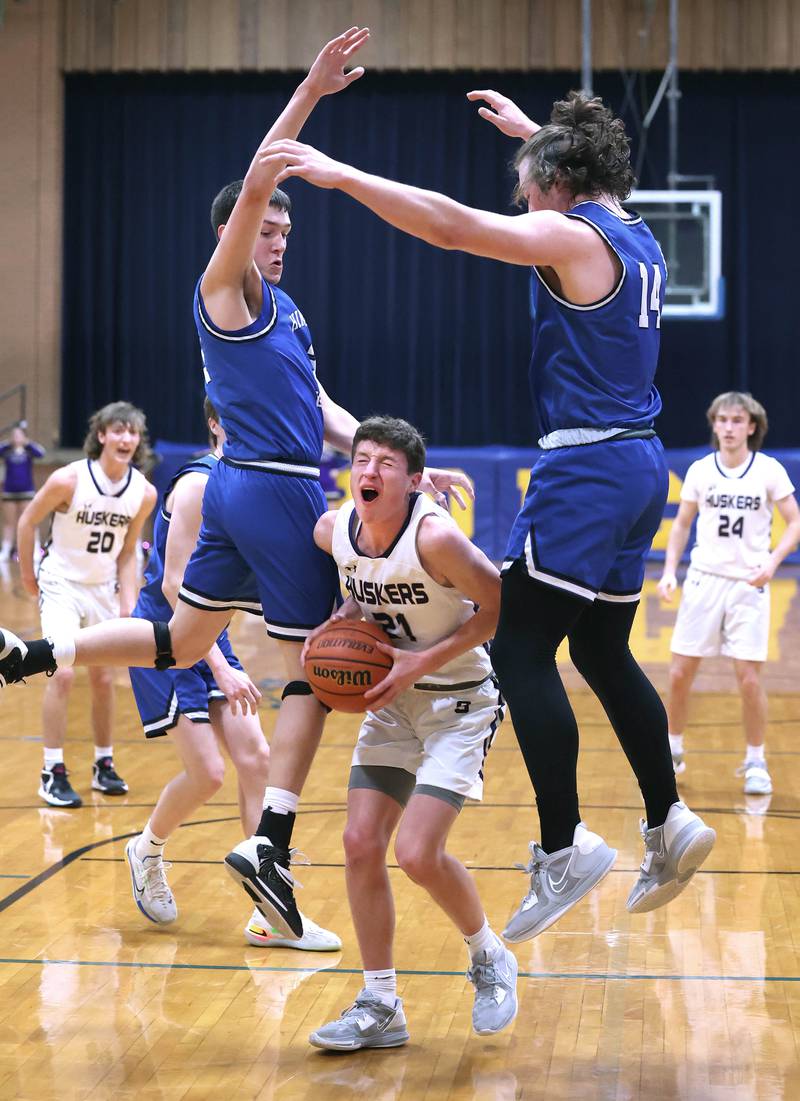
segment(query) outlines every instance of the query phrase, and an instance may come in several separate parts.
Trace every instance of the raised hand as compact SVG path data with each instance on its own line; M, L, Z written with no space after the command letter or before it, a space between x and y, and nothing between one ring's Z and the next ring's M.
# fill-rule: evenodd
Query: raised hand
M475 90L467 93L467 100L474 101L484 100L490 107L481 106L478 112L481 117L489 121L503 133L510 137L525 140L541 128L526 115L508 98L493 90Z
M311 146L295 141L285 139L271 144L259 152L259 164L264 168L278 173L275 179L276 186L289 177L297 176L316 186L327 189L335 187L340 180L344 166L323 154Z
M320 97L338 92L362 76L365 70L361 65L345 73L345 66L349 64L351 58L370 38L369 28L352 27L326 44L320 52L310 69L304 83L315 95Z

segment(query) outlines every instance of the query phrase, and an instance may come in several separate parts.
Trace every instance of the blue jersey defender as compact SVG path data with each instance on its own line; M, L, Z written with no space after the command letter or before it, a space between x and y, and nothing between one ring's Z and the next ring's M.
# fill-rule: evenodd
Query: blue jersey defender
M529 384L543 435L539 442L544 452L534 466L526 496L508 540L504 569L520 559L531 577L588 600L631 601L639 600L647 554L662 517L669 479L662 448L652 426L662 404L654 383L659 347L661 309L667 276L663 253L642 219L590 200L576 204L564 217L584 222L600 235L619 262L619 276L610 292L594 304L576 305L560 295L544 270L534 266L531 276L533 346Z
M130 667L129 671L131 684L145 735L149 738L165 735L176 726L182 714L195 723L210 723L209 705L212 700L225 698L205 660L185 669L174 668L160 671L153 668ZM162 590L165 566L166 548L171 516L166 506L175 485L185 475L192 473L210 474L218 463L217 457L210 453L188 462L175 474L166 491L154 523L153 543L145 575L145 581L132 614L136 618L158 621L169 621L172 610ZM236 669L243 669L232 649L226 629L217 639L218 646L229 665Z

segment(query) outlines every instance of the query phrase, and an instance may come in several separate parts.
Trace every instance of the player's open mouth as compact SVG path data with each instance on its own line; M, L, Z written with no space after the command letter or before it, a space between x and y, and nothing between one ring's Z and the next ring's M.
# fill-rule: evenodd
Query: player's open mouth
M368 503L376 500L379 495L378 489L370 488L361 488L361 495L363 500Z

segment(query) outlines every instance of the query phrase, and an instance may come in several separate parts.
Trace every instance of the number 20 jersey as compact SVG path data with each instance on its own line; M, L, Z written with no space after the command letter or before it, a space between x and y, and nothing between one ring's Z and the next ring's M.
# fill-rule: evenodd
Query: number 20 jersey
M426 649L452 634L475 613L472 601L454 588L438 584L423 568L417 549L418 529L425 517L432 514L446 518L448 523L454 523L448 514L424 494L418 493L411 496L407 520L385 554L372 558L358 550L357 538L359 519L352 501L343 504L337 512L332 539L332 553L348 595L356 600L366 619L373 620L385 629L396 648L416 651ZM483 682L492 672L487 648L478 645L424 677L417 686L450 688Z
M591 225L621 262L621 272L616 284L604 298L587 306L570 303L549 286L539 268L532 269L530 294L533 346L530 368L530 387L542 434L569 428L637 428L650 426L662 407L654 382L660 343L660 318L668 273L661 250L646 224L637 214L625 219L599 203L586 200L573 207L566 217Z
M74 494L66 512L54 512L50 537L38 572L85 584L102 584L115 579L117 571L116 561L122 549L130 523L140 510L146 485L146 478L132 466L120 482L112 484L104 474L98 462L83 458L69 465L77 474Z
M712 453L690 465L681 490L681 500L694 502L698 508L696 542L691 552L691 565L701 571L729 578L743 580L752 575L755 569L765 564L769 553L771 527L774 503L793 494L794 487L786 470L779 461L758 451L749 455L745 464L735 469L726 468L721 464L718 453Z

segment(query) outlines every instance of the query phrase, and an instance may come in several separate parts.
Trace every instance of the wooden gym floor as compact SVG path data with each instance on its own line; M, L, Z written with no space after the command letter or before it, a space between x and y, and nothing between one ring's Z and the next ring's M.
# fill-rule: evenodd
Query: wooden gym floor
M176 925L160 929L145 922L132 902L123 851L125 839L139 830L176 762L166 738L146 744L139 731L125 676L121 674L115 760L131 787L127 798L107 800L89 790L91 751L85 674L80 672L71 704L67 763L86 804L77 812L47 808L38 798L41 682L5 691L0 712L5 788L0 795L0 1098L45 1099L251 1099L481 1099L726 1099L771 1101L800 1098L800 851L799 846L800 598L797 575L788 571L773 587L774 629L768 679L771 701L768 755L776 788L773 797L745 797L734 772L743 755L734 680L724 661L709 663L699 682L681 787L688 802L718 830L717 847L693 885L669 907L635 919L624 906L641 857L638 789L600 709L565 667L582 730L580 782L585 820L620 851L615 868L600 887L540 938L518 946L520 1010L512 1029L492 1039L470 1032L471 990L464 977L467 959L458 934L419 890L393 869L398 915L396 961L412 1039L401 1049L336 1056L309 1047L307 1034L345 1008L360 986L360 968L345 896L341 843L349 756L357 725L353 717L332 715L303 800L295 839L314 863L301 871L301 906L318 922L341 933L343 952L320 955L247 946L241 931L251 908L219 862L240 836L233 780L170 841L171 883L181 912ZM453 850L472 867L490 917L499 929L524 892L526 879L513 869L537 829L527 777L508 721L489 758L485 802L465 809L454 831ZM281 686L274 650L255 619L235 625L236 650L265 690L262 716L269 734ZM665 688L672 610L660 606L651 582L637 621L635 648L659 687ZM0 620L29 636L39 633L35 606L20 590L15 566L0 576Z

